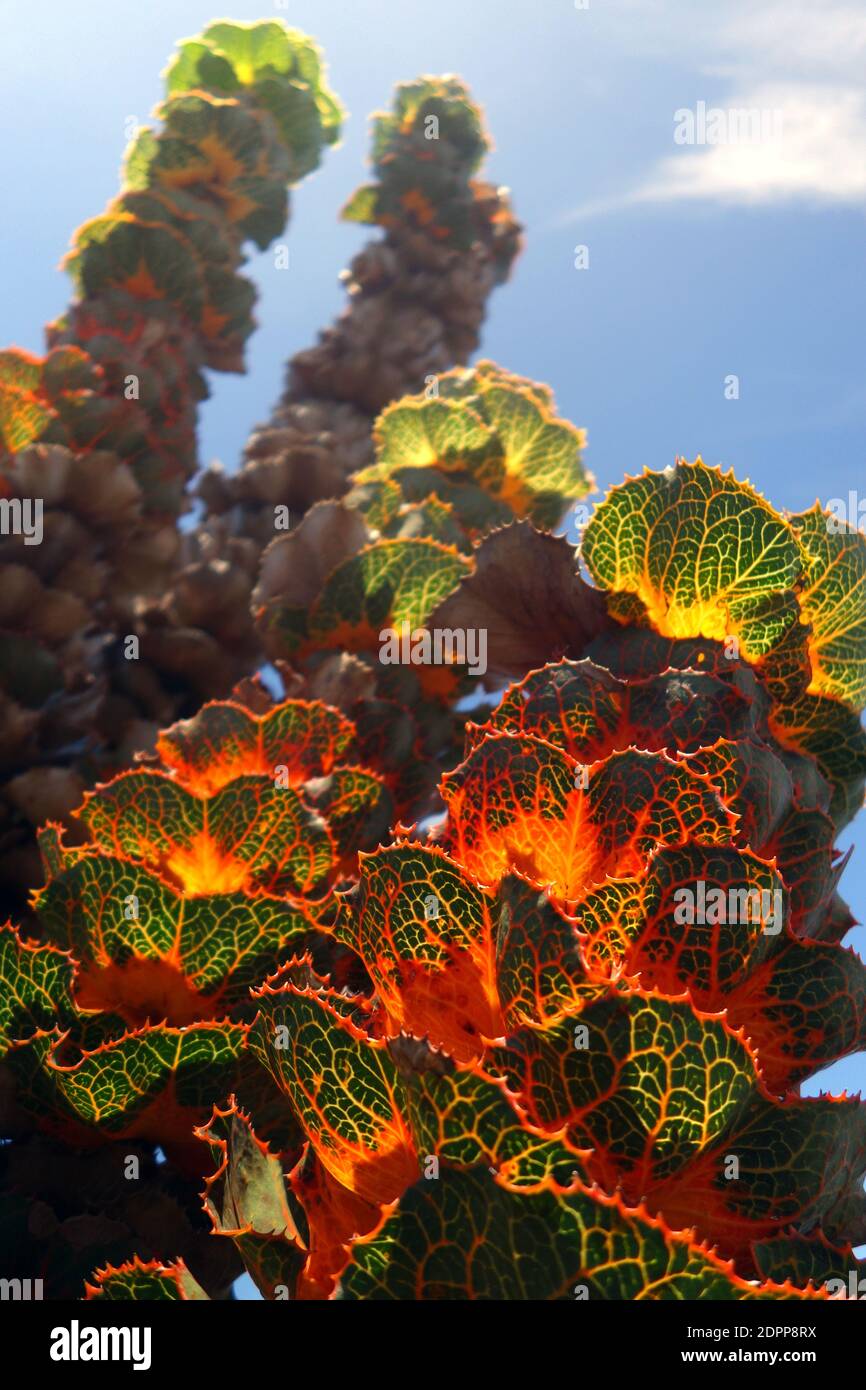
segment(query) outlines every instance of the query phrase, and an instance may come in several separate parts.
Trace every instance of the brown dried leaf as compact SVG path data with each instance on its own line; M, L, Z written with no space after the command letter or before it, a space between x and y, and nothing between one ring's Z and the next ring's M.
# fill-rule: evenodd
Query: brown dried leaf
M576 552L566 539L537 531L528 521L521 521L489 534L474 551L475 571L430 616L428 627L486 630L488 675L514 677L565 655L579 657L588 642L612 625L601 593L587 585L576 570Z
M253 597L255 606L260 606L276 596L289 607L305 608L311 606L331 571L346 558L357 553L370 539L366 524L359 513L338 501L319 502L309 511L296 529L277 539L269 546L263 557L259 581Z

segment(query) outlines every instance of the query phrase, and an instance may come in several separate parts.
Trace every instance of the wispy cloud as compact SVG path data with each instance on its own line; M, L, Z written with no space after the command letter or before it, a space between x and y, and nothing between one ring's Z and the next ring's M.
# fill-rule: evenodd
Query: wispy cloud
M776 128L759 139L677 146L674 142L674 110L685 104L672 100L671 148L631 187L574 209L567 220L584 219L636 204L708 200L759 205L799 198L816 204L866 204L866 93L862 82L866 64L866 7L830 0L731 0L722 13L718 7L695 8L692 0L627 0L617 13L621 39L694 67L695 73L712 78L716 93L720 77L728 89L706 105L727 112L773 112Z
M797 197L828 202L866 202L866 97L862 92L795 83L755 88L734 97L724 109L778 112L778 133L751 143L719 144L680 152L660 161L646 183L635 192L640 201L711 198L756 203Z

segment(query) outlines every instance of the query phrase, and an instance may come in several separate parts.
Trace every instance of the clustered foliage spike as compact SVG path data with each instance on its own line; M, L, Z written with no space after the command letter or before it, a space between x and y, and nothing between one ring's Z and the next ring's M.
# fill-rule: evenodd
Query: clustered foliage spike
M226 662L216 641L194 620L229 603L238 584L227 566L209 571L209 590L170 633L147 622L147 609L162 593L182 559L177 517L197 462L195 430L198 403L209 394L203 370L242 371L244 344L253 328L254 285L241 273L245 241L263 248L283 231L288 217L288 186L317 166L322 150L339 136L341 108L324 81L320 57L313 42L278 21L249 26L218 22L182 46L166 73L167 97L157 110L158 128L142 127L126 151L121 192L103 214L79 228L66 261L76 293L68 312L47 329L47 354L41 359L14 349L0 354L0 496L13 504L38 497L44 504L42 544L6 533L0 541L0 694L4 731L0 753L0 844L5 879L32 883L36 863L29 826L73 807L92 771L80 757L107 750L126 761L148 732L144 721L172 717L171 682L181 671L197 702L223 681ZM131 635L139 644L138 665L125 659L122 640Z
M232 597L230 616L234 643L249 651L262 650L249 605L262 553L274 539L277 508L288 509L295 527L316 503L340 497L375 456L374 423L382 408L403 396L432 389L453 366L465 364L476 347L491 290L507 278L520 245L520 228L511 211L508 192L474 177L489 143L476 105L459 79L429 77L398 87L392 112L373 117L373 161L377 182L360 188L343 211L348 220L373 222L383 230L362 248L344 274L347 307L314 347L297 352L289 363L285 390L269 422L252 432L241 469L229 475L216 465L205 472L196 488L206 513L192 540L193 568L179 582L181 605L187 589L200 590L210 569L228 561L248 578Z
M160 128L140 128L125 157L123 190L104 215L79 230L67 260L79 295L67 314L48 328L49 353L42 361L15 350L0 354L0 498L44 498L46 544L35 549L15 536L0 541L4 601L0 607L0 705L5 719L0 749L0 887L17 911L40 868L33 831L43 820L67 816L95 776L126 764L138 749L152 747L158 727L195 711L203 699L225 697L263 656L250 602L264 548L275 536L275 510L287 511L294 526L313 502L344 492L352 473L372 459L372 424L381 406L467 358L476 345L488 294L506 277L520 240L506 193L471 176L489 142L466 88L455 78L416 82L412 150L423 140L422 194L443 220L462 207L460 237L421 225L409 197L402 214L352 262L349 310L318 346L293 358L287 391L270 427L254 435L246 464L235 480L210 468L196 482L205 516L194 527L178 530L177 513L196 466L195 422L198 401L209 394L202 368L241 371L255 294L240 270L246 240L262 247L282 232L289 211L286 187L316 167L322 148L338 139L342 110L325 83L320 54L307 37L273 21L250 25L217 23L182 46L167 70ZM439 122L438 139L419 111L424 100ZM396 136L404 180L408 166L405 134ZM387 169L390 158L377 135L377 170Z
M223 1299L242 1268L270 1299L816 1299L858 1265L851 1248L866 1241L866 1108L857 1096L801 1096L800 1086L839 1058L866 1048L866 967L842 942L853 920L837 889L844 863L833 842L863 800L866 539L830 525L820 506L785 518L749 486L698 461L628 479L595 508L579 552L553 531L589 488L582 432L557 416L549 390L487 363L434 373L436 389L406 394L380 412L366 453L322 501L313 487L301 523L266 549L252 605L257 634L284 683L280 699L254 680L163 730L151 755L84 790L71 824L48 820L39 837L45 881L32 880L32 923L0 928L4 1229L22 1277L40 1273L50 1298ZM184 333L206 360L211 308L228 284L184 278L179 227L136 198L170 204L195 254L218 229L230 240L274 236L285 183L307 171L338 123L313 47L281 26L214 25L169 68L164 132L135 142L122 206L84 232L72 260L112 337L148 287L177 287ZM394 113L375 118L373 184L357 192L346 213L406 245L440 243L457 257L510 244L478 236L479 205L491 205L471 179L486 147L478 116L456 79L425 79L399 88ZM441 628L485 630L489 701L466 713L457 702L477 688L464 665L383 664L382 637ZM70 413L48 357L43 365L8 362L3 433L19 447ZM211 180L210 218L186 207L196 179ZM66 450L77 466L86 453L55 437L38 448ZM291 443L272 476L302 467ZM146 483L113 444L121 475Z
M391 401L420 390L454 366L465 364L477 346L488 295L507 277L520 245L520 229L511 212L507 192L473 177L489 144L479 110L458 78L430 78L398 87L392 113L380 113L373 119L373 163L378 182L359 188L342 213L348 220L374 223L385 231L365 246L344 274L348 299L344 312L315 347L296 353L289 365L286 390L270 422L252 434L243 468L232 477L210 469L199 487L211 525L265 546L274 536L273 504L284 503L300 517L316 502L341 495L349 487L351 476L373 459L371 432L375 418Z

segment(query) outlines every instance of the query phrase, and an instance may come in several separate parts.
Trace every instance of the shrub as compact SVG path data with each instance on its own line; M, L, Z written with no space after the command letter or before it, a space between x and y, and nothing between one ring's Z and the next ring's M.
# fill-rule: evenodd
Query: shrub
M364 294L317 350L294 361L283 421L235 480L205 475L203 533L262 549L283 488L301 488L292 528L264 548L242 641L273 660L279 694L254 675L162 731L152 752L83 792L75 816L43 827L29 922L0 929L4 1221L20 1277L43 1277L50 1298L222 1299L245 1268L268 1299L814 1299L858 1265L851 1248L866 1240L866 1110L854 1096L801 1097L801 1083L866 1044L866 968L841 942L854 919L837 890L843 864L833 842L864 799L865 539L814 509L783 517L750 486L697 460L624 481L595 508L578 550L556 531L590 489L582 431L558 417L550 390L487 362L447 369L473 348L485 292L513 257L515 228L502 197L472 181L485 145L477 112L455 79L409 83L374 127L374 183L356 193L346 215L382 226L395 280L381 318L397 322L430 265L456 280L471 262L480 278L462 338L448 309L435 352L342 375L348 342L365 342ZM73 427L92 408L113 423L129 322L149 341L170 326L192 371L232 361L246 327L214 310L246 235L264 239L280 231L284 182L307 171L337 123L309 42L269 25L213 26L170 67L164 133L138 137L121 205L80 234L74 259L82 293L43 364L7 358L4 430L17 452L9 477L35 457L47 481L90 458ZM148 487L172 482L120 447L142 404L111 435L110 498L130 498L131 534L154 544ZM304 489L302 392L323 402L321 420L352 419L359 454L322 443ZM442 148L422 161L428 117L439 119ZM484 633L475 661L450 639ZM217 180L198 208L189 180ZM203 247L217 280L191 274ZM68 339L96 324L87 350Z

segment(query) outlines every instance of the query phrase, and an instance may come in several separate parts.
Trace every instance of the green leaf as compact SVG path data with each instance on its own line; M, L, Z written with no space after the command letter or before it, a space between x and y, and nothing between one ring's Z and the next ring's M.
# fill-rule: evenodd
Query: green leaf
M810 1282L817 1288L826 1287L828 1280L841 1280L845 1288L846 1297L850 1297L851 1279L853 1274L856 1289L866 1269L866 1264L855 1257L850 1247L840 1248L832 1246L820 1233L814 1236L786 1235L767 1241L756 1242L753 1247L755 1261L763 1278L781 1282L787 1279L800 1286Z
M181 721L159 735L157 749L163 762L193 790L208 793L218 790L242 773L275 776L277 769L284 766L290 785L295 786L309 778L328 775L352 739L353 729L349 720L334 708L317 701L285 700L262 716L253 715L246 707L229 701L206 703L192 719Z
M225 1023L203 1023L188 1028L148 1027L107 1042L94 1052L85 1052L74 1064L61 1064L55 1057L57 1043L44 1037L10 1054L10 1064L19 1081L22 1104L40 1118L44 1128L73 1143L90 1144L98 1137L143 1138L165 1146L191 1146L193 1125L204 1122L213 1094L229 1092L245 1040L245 1029Z
M485 361L472 370L458 370L438 379L438 397L408 397L387 408L376 423L378 476L400 478L405 470L424 470L478 486L496 502L507 505L512 516L527 517L541 527L557 525L567 504L588 492L592 480L581 465L584 433L554 415L552 405L540 398L532 382L507 375ZM431 479L428 492L439 488Z
M396 514L379 529L385 538L404 539L431 538L447 546L451 546L465 553L471 552L472 546L450 503L444 502L433 494L422 501L403 503Z
M565 1185L582 1172L585 1155L567 1143L562 1135L555 1138L528 1123L514 1105L504 1085L475 1071L457 1070L440 1075L426 1069L411 1076L407 1084L409 1113L417 1151L423 1162L434 1155L449 1166L469 1168L482 1164L495 1170L512 1187L536 1186L550 1177Z
M621 1179L625 1191L636 1201L656 1182L693 1166L698 1157L734 1124L757 1087L752 1054L724 1021L697 1014L689 1004L650 996L615 994L587 1004L576 1019L565 1019L544 1029L526 1027L509 1037L504 1048L494 1050L488 1066L501 1068L533 1124L550 1133L566 1128L573 1145L593 1150L588 1171L608 1188Z
M866 787L866 735L858 715L837 700L806 694L794 702L773 711L770 721L772 731L785 746L813 759L822 775L830 785L833 792L830 814L838 831L850 822L861 808Z
M855 952L830 943L786 941L779 953L732 990L725 1004L732 1027L743 1029L757 1051L764 1084L776 1094L783 1095L809 1077L843 1056L866 1049L866 967Z
M357 902L346 903L336 932L362 959L374 983L389 1037L402 1033L430 1039L432 1045L464 1061L479 1056L483 1048L482 1037L497 1037L502 1030L492 974L492 926L490 898L461 868L435 847L403 842L361 857Z
M41 360L15 348L0 352L0 446L9 453L16 453L41 436L52 418L52 412L47 402L41 398L42 366Z
M724 1300L793 1297L797 1294L746 1284L708 1251L639 1212L626 1209L619 1200L580 1188L562 1191L551 1183L536 1193L517 1193L496 1182L484 1169L465 1172L444 1171L435 1183L422 1180L409 1190L373 1235L355 1243L339 1284L339 1299L470 1299L474 1301L575 1300Z
M735 822L711 785L692 771L687 759L675 763L665 754L642 753L631 748L585 770L553 744L527 736L492 734L485 737L457 769L443 778L440 790L450 813L445 847L483 883L497 884L510 867L562 899L576 899L591 882L641 871L648 854L660 843L680 843L692 838L704 845L729 840Z
M167 96L173 96L198 88L221 95L233 95L242 85L230 61L200 39L185 41L179 46L179 50L167 67L164 74Z
M386 838L394 815L393 798L378 775L361 767L346 767L333 770L327 777L310 780L305 785L306 797L326 818L338 855L350 872L355 873L357 852L371 849Z
M210 25L199 38L185 41L165 74L169 95L199 87L222 94L230 94L246 88L267 107L267 92L291 87L307 93L317 119L310 133L315 135L315 157L309 168L316 167L321 140L332 143L338 138L343 114L342 107L325 82L321 53L311 38L279 21L263 21L250 24L219 22ZM282 131L286 145L301 145L304 141L303 129L287 124Z
M235 893L188 897L152 873L122 858L89 854L71 862L42 889L34 902L40 921L53 940L72 950L80 965L79 999L83 1006L117 1009L132 1025L167 1019L180 1026L235 1011L249 1012L249 989L282 963L290 943L298 944L315 925L300 905L280 898Z
M266 988L259 996L261 1014L251 1030L249 1044L286 1094L320 1160L337 1183L369 1202L392 1201L417 1174L418 1166L404 1116L402 1088L396 1067L382 1043L369 1039L350 1021L351 1003L342 995L305 992L286 984L280 989Z
M134 1255L133 1260L118 1267L108 1266L95 1272L92 1277L95 1282L86 1284L86 1300L103 1299L109 1301L196 1301L207 1300L208 1296L191 1274L181 1259L167 1265L155 1260L144 1262Z
M788 897L782 879L771 864L746 851L726 845L688 844L674 847L660 846L650 859L644 877L630 881L634 897L641 905L623 940L623 918L613 919L613 934L603 906L606 885L594 889L576 906L575 916L591 940L585 947L587 959L593 964L609 940L612 973L621 968L628 977L640 977L641 986L675 996L687 989L696 1007L713 1012L722 1008L729 992L781 945L788 921ZM602 922L599 936L593 929L595 919ZM617 943L623 954L617 962Z
M374 224L378 221L379 211L378 190L376 184L365 184L359 186L341 210L341 218L346 221L355 222L370 225Z
M585 1002L600 993L600 986L589 978L580 948L576 922L545 894L515 875L507 875L500 884L495 907L497 922L496 960L496 983L506 1026L513 1030L525 1024L543 1028L565 1016L579 1012Z
M256 1136L250 1123L232 1097L226 1110L215 1107L210 1121L195 1133L209 1145L217 1168L206 1180L204 1203L215 1235L233 1240L260 1292L266 1299L293 1297L298 1275L306 1258L306 1243L297 1225L297 1207L286 1185L280 1161Z
M653 1189L647 1196L653 1209L663 1211L668 1222L678 1229L695 1225L726 1255L747 1262L753 1241L761 1241L796 1229L806 1233L819 1227L831 1244L843 1244L862 1230L863 1178L866 1167L866 1107L855 1097L824 1097L806 1100L788 1097L783 1105L757 1092L721 1142L704 1152L686 1171Z
M344 214L354 220L375 221L388 228L400 227L465 251L484 233L482 219L475 216L476 186L471 178L488 145L479 113L462 81L454 77L423 77L396 87L393 112L378 112L373 117L373 166L379 182L375 187L375 201L362 189L360 198L353 198Z
M145 303L154 300L167 300L192 323L200 322L205 300L203 268L186 238L166 224L138 222L130 213L109 213L84 224L76 234L75 246L65 263L82 296L94 296L111 289L121 290Z
M618 616L651 624L661 635L674 638L739 636L747 658L754 661L769 654L800 616L792 591L801 571L801 554L791 527L749 486L698 461L682 462L660 473L647 472L612 489L596 510L583 535L582 554L594 580L611 593L611 610Z
M295 46L304 45L314 54L316 50L311 41L297 31L290 30L281 20L248 23L224 22L211 23L203 32L203 41L227 57L231 62L240 82L253 86L262 72L275 72L286 74L293 71L299 56Z
M799 596L803 622L809 625L808 647L812 674L809 693L838 699L858 712L866 705L866 607L863 602L866 585L866 537L860 531L839 528L817 503L811 510L791 517L791 525L804 555L805 584Z
M99 845L113 855L136 857L168 874L191 895L248 890L269 892L310 891L333 865L333 842L324 822L291 786L275 785L273 778L254 775L239 776L209 797L196 796L167 774L151 770L128 772L89 794L79 815Z
M732 741L758 733L761 702L711 673L673 670L641 680L624 681L590 661L561 661L532 672L508 690L485 727L511 732L530 733L554 743L583 763L591 763L616 750L634 746L645 750L693 753L724 738Z
M75 963L69 954L52 946L22 939L14 927L7 925L0 927L0 1051L5 1052L10 1044L29 1037L36 1032L65 1026L75 1016L73 997Z
M408 541L384 541L371 545L337 567L311 611L311 634L318 642L351 650L378 649L380 628L400 629L402 623L408 622L411 630L421 627L436 605L452 591L469 568L469 562L452 550L433 541L412 540Z

